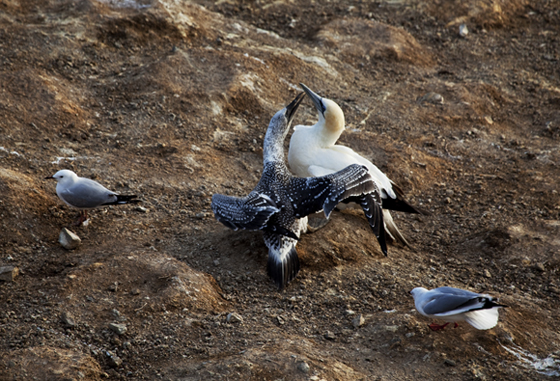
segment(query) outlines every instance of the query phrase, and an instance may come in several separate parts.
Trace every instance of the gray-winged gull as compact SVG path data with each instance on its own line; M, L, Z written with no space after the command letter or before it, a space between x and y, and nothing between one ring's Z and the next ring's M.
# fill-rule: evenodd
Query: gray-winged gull
M80 177L70 170L60 170L52 176L46 177L46 179L54 179L57 181L56 192L60 199L69 206L75 208L80 209L80 214L78 219L74 224L79 225L87 220L87 210L108 205L116 205L142 202L139 200L135 200L136 195L121 195L109 190L94 180Z
M499 315L498 308L507 306L497 303L496 299L486 294L479 294L466 290L450 287L440 287L432 290L428 290L422 287L418 287L410 291L415 301L415 306L418 312L425 316L435 318L440 318L448 323L441 325L433 323L428 326L434 331L445 328L450 322L454 322L457 328L457 321L465 321L474 327L480 330L486 330L492 328L497 324Z
M352 197L359 201L384 253L386 254L385 238L382 229L381 197L379 190L365 166L351 165L338 172L321 177L299 178L292 175L286 166L283 144L296 111L304 96L302 92L290 104L275 114L271 120L264 139L263 152L264 167L261 179L253 190L246 197L233 197L214 193L212 200L212 208L217 220L232 229L262 230L265 243L269 250L268 265L268 273L280 290L284 288L298 273L300 264L295 246L301 234L307 230L307 215L323 210L324 214L328 217L336 205L343 200Z

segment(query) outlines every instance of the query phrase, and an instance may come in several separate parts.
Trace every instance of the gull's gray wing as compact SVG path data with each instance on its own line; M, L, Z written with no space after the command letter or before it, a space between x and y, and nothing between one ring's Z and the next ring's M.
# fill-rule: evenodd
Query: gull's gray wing
M229 196L218 194L213 194L211 207L217 220L226 226L234 230L242 229L249 230L257 230L265 228L271 216L279 212L279 209L271 198L264 194L253 191L243 198Z
M472 298L481 296L485 296L485 295L466 290L452 287L444 286L443 287L439 287L432 290L432 291L443 294L450 295L462 296L462 297L466 296L470 296Z
M485 308L486 303L492 301L489 297L466 290L449 287L441 287L430 291L434 295L430 295L428 301L424 304L423 309L426 314L440 316L452 315Z
M67 188L57 189L57 193L61 199L70 205L82 209L86 209L95 208L104 204L116 201L116 194L95 181L88 179L78 179L80 180Z

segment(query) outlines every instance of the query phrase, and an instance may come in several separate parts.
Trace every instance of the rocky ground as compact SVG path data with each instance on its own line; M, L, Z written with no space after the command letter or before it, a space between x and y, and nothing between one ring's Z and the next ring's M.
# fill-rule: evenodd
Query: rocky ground
M100 380L104 379L193 380L342 380L469 379L548 380L560 376L560 196L556 188L560 177L560 3L552 0L308 1L4 0L0 2L0 266L4 267L0 284L0 380ZM303 266L297 278L280 293L266 275L267 251L259 232L233 232L216 221L210 208L212 194L246 195L258 181L262 167L262 141L270 117L295 97L300 82L338 103L346 113L347 129L340 140L369 158L403 189L411 202L432 213L424 216L392 213L414 250L390 244L388 257L384 257L361 212L335 212L326 228L303 237L297 246ZM416 313L409 291L418 285L430 288L446 285L490 293L510 308L502 309L498 327L481 332L466 324L433 333L426 325L432 321ZM89 227L70 228L83 240L77 250L65 250L58 242L59 233L76 215L55 196L55 183L44 179L65 167L119 192L139 194L143 206L110 207L92 212ZM296 124L315 124L317 112L307 99L296 116Z

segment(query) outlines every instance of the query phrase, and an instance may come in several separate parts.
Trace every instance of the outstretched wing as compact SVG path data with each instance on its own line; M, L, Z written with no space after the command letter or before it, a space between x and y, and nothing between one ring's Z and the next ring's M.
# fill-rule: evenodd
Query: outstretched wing
M226 226L234 230L242 229L249 230L256 230L263 229L267 224L272 215L279 212L279 209L271 198L264 194L253 191L243 198L229 196L218 194L213 194L211 207L217 220Z
M381 203L381 193L366 167L358 164L353 164L337 172L322 177L302 178L292 178L288 192L288 196L293 206L296 217L303 217L315 212L322 210L327 218L338 203L344 200L351 200L360 204L369 223L380 244L383 253L387 256L387 251Z
M293 206L296 217L300 218L321 210L323 210L327 218L338 203L346 199L361 196L365 194L376 194L380 202L380 195L378 187L372 179L366 167L357 164L353 164L337 172L320 177L299 178L295 177L291 179L287 195Z

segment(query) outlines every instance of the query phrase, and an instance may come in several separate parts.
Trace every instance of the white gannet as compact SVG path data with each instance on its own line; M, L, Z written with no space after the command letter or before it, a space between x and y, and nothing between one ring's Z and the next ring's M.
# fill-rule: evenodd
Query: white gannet
M291 137L288 156L289 167L296 176L323 176L337 171L351 164L361 164L367 167L381 191L384 226L390 238L410 247L407 241L395 224L389 210L401 211L411 213L423 213L404 200L404 195L401 189L395 184L381 171L372 163L348 147L335 144L345 128L344 114L341 109L334 101L321 97L304 85L300 83L306 94L310 97L318 112L318 122L312 126L296 125Z
M212 209L217 220L232 229L262 230L265 243L269 250L268 263L268 274L280 289L284 288L299 272L299 261L295 247L301 234L306 231L308 215L322 210L327 218L337 204L343 200L351 198L359 201L384 254L387 250L382 229L381 197L379 189L366 168L360 165L351 165L338 172L320 177L300 178L292 175L286 165L283 144L296 111L305 95L301 93L290 104L275 114L271 120L266 133L263 146L263 170L261 178L255 188L246 197L233 197L214 193L212 200Z
M139 200L133 200L138 196L134 195L121 195L109 190L94 180L80 177L70 170L60 170L52 176L46 177L46 179L54 179L57 181L56 190L58 197L69 206L75 208L80 209L80 215L74 224L79 225L87 221L87 210L108 205L116 205L142 202Z
M435 318L440 318L448 323L441 325L433 323L428 326L435 331L445 328L450 322L454 322L457 328L457 321L465 321L477 329L482 330L486 330L492 328L497 324L499 315L498 308L507 306L496 303L497 300L488 295L475 293L467 290L449 287L440 287L432 290L428 290L422 287L418 287L410 291L415 301L415 306L418 312L425 316Z

